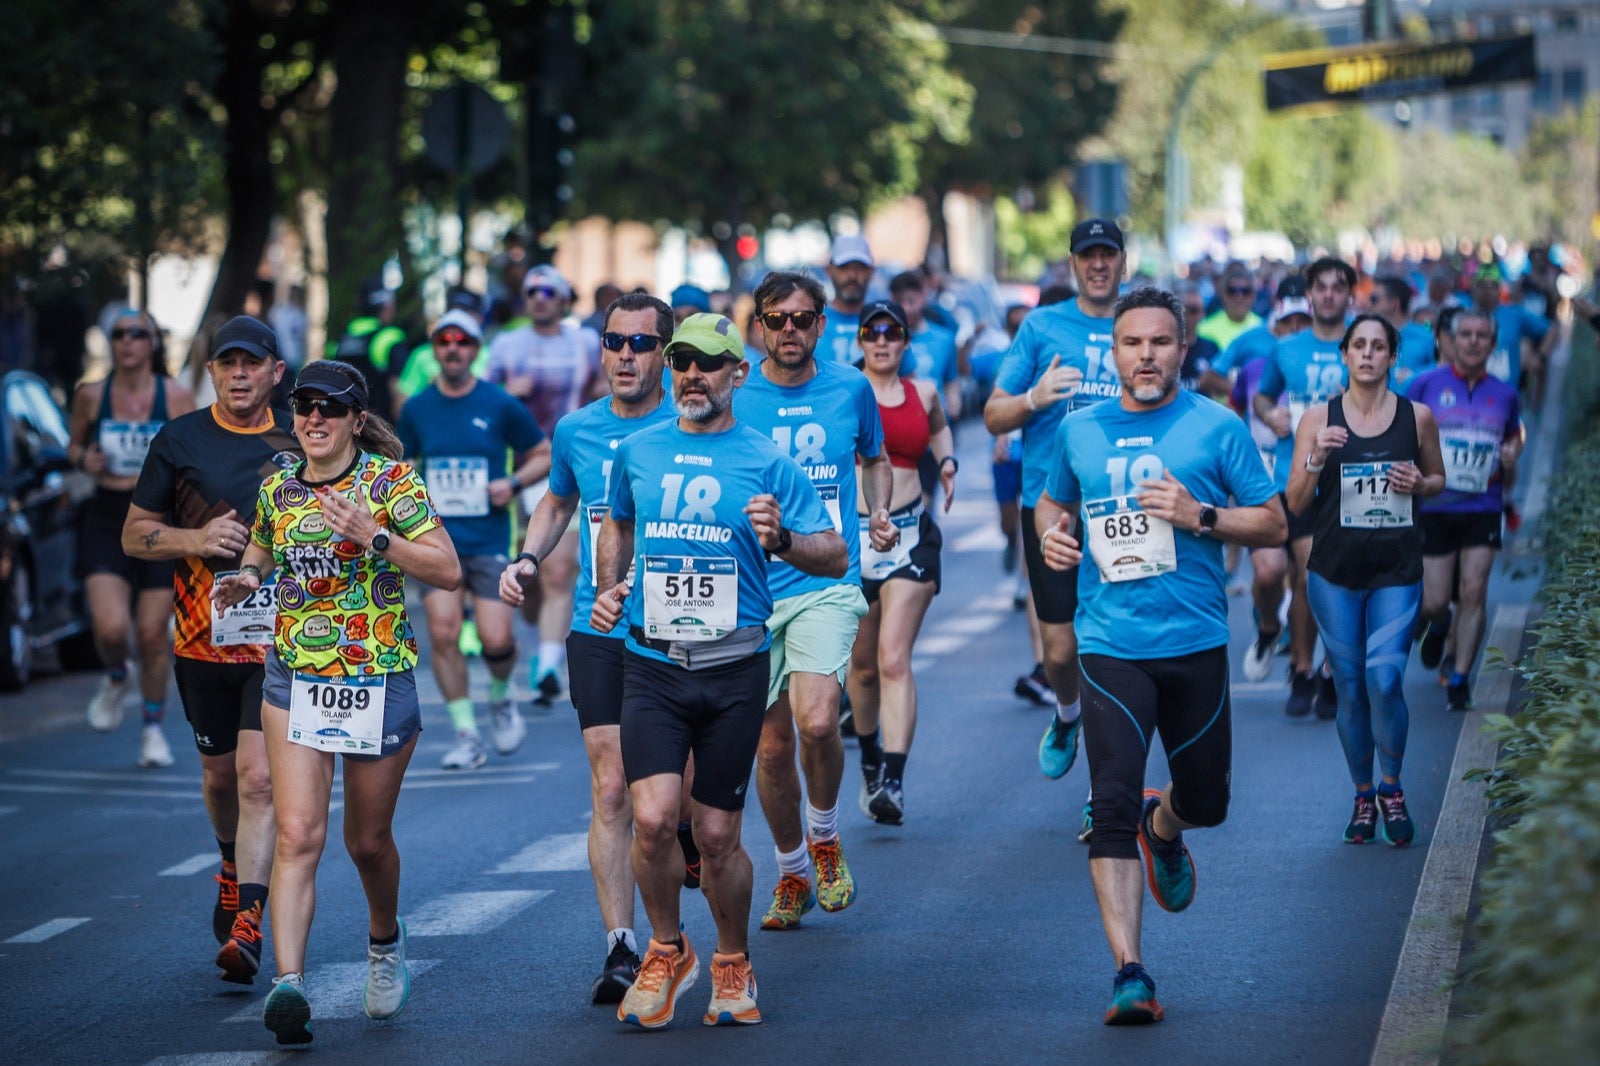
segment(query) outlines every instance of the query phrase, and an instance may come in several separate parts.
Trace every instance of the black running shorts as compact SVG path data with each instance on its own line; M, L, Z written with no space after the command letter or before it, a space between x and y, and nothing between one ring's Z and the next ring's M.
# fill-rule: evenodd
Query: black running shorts
M196 747L202 755L220 756L236 751L238 733L243 730L262 731L261 714L264 667L260 664L211 662L177 656L174 665L174 676L186 717L193 731Z
M1041 623L1058 624L1073 624L1078 600L1078 569L1074 568L1063 572L1051 569L1044 563L1041 541L1035 525L1035 508L1025 507L1021 509L1022 536L1027 573L1038 618Z

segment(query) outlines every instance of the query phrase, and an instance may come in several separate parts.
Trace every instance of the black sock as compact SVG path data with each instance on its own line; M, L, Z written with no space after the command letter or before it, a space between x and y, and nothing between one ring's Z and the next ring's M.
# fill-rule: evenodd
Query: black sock
M858 731L857 736L861 754L861 764L864 768L871 767L876 767L882 764L884 755L882 750L879 730L874 730L868 733Z
M218 843L221 856L224 863L235 864L236 860L235 853L235 842L225 842L218 839Z
M692 824L680 821L678 829L678 837L681 849L683 853L686 865L692 866L700 861L700 853L693 837Z
M399 940L400 932L397 924L395 932L386 938L376 938L369 936L369 940L372 945L379 946L388 946L396 944Z
M885 781L902 782L908 755L904 753L884 753L885 769Z
M268 890L266 885L255 883L240 883L239 912L247 912L258 905L264 914Z

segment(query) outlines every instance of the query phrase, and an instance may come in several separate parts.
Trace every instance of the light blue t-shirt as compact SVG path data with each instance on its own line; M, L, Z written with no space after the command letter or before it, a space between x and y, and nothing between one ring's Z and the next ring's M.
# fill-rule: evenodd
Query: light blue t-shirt
M734 393L734 413L738 421L769 437L779 450L794 459L807 474L823 502L834 529L842 535L849 549L850 566L843 580L806 574L778 559L771 561L768 578L774 600L834 586L841 582L859 583L859 538L855 534L855 502L857 494L857 456L872 459L881 453L883 434L878 404L869 379L852 367L817 362L817 373L801 386L782 387L769 380L759 366L752 369L743 386ZM850 535L845 535L844 517L850 517Z
M825 322L815 350L816 359L820 363L827 362L848 366L854 363L860 353L858 346L859 313L847 313L830 306L825 307Z
M752 497L765 493L776 496L785 528L805 536L835 528L810 481L798 465L755 428L739 424L716 434L687 433L673 419L632 434L619 444L607 499L611 515L620 521L633 520L636 576L626 607L627 625L648 630L645 601L653 584L661 597L678 602L689 615L656 612L655 619L694 625L695 617L717 630L765 625L772 612L766 557L744 508ZM630 632L626 646L637 654L663 662L671 661L663 654L636 641ZM658 639L681 639L657 630Z
M1078 410L1121 395L1121 383L1114 363L1112 347L1113 318L1086 315L1075 299L1033 310L1025 318L1002 361L996 380L996 387L1018 397L1036 384L1057 354L1063 367L1078 367L1085 374L1077 392L1064 401L1031 413L1023 426L1023 481L1021 506L1033 508L1044 488L1050 469L1056 429L1069 410Z
M1250 329L1238 335L1217 358L1212 361L1211 370L1226 377L1256 358L1265 358L1270 356L1277 343L1277 338L1267 326L1261 325Z
M1394 380L1404 390L1413 378L1434 368L1436 363L1436 345L1432 328L1420 323L1408 323L1399 330L1400 342L1398 357L1394 371Z
M578 496L580 523L580 571L574 591L573 631L621 639L626 635L620 627L607 634L597 634L589 623L595 596L594 550L600 526L607 513L606 501L614 458L622 440L640 430L676 418L672 403L666 399L650 413L636 418L621 418L612 410L610 397L600 398L559 420L552 439L552 465L549 477L549 492L561 497Z
M1291 433L1279 440L1274 468L1278 491L1286 491L1293 460L1294 439L1301 417L1309 406L1324 402L1346 388L1347 372L1339 348L1341 337L1330 340L1319 340L1311 328L1278 341L1266 365L1258 391L1270 399L1286 398L1291 414Z
M902 374L933 382L942 389L957 376L958 348L955 332L925 320L921 329L912 332L907 358L902 360Z
M1223 406L1192 392L1178 391L1172 402L1151 411L1129 412L1117 401L1066 416L1058 430L1054 462L1046 492L1059 504L1081 503L1079 529L1085 555L1078 574L1079 603L1076 618L1080 652L1133 660L1175 657L1227 645L1229 634L1223 542L1215 538L1173 527L1176 568L1151 576L1112 582L1104 580L1091 550L1105 523L1129 519L1136 529L1142 514L1122 511L1117 518L1096 517L1099 502L1138 494L1140 483L1160 479L1167 470L1199 501L1224 507L1231 496L1237 505L1257 506L1271 499L1276 493L1243 421Z
M1550 327L1550 321L1518 305L1501 305L1494 310L1493 315L1497 328L1495 347L1487 364L1487 372L1515 387L1519 385L1522 353L1522 343L1524 339L1537 343L1544 338Z

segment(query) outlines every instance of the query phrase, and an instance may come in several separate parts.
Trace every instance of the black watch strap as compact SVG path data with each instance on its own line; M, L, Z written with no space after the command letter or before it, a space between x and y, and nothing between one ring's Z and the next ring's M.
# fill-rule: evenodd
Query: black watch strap
M524 551L520 553L514 558L513 562L519 562L523 560L531 561L537 570L539 564L539 559L532 553Z
M954 472L958 473L960 466L959 460L953 455L949 455L940 460L941 469L944 464L948 463L952 465Z

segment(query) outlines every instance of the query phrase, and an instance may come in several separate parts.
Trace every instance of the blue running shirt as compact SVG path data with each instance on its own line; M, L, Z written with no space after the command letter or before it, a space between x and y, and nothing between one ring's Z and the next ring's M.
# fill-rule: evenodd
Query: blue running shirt
M1266 325L1261 325L1245 331L1232 340L1219 356L1212 361L1211 369L1220 375L1227 376L1256 358L1265 358L1271 355L1277 344L1277 338Z
M902 362L901 374L936 383L941 390L956 377L958 368L958 346L955 332L925 320L922 328L911 333L910 346Z
M1275 468L1275 478L1279 492L1286 490L1293 460L1294 438L1301 418L1308 406L1324 402L1345 389L1347 372L1339 349L1340 338L1326 341L1318 339L1311 328L1278 341L1263 373L1258 392L1274 400L1282 396L1287 400L1291 413L1291 433L1279 440Z
M1394 376L1395 381L1401 389L1405 388L1413 378L1434 368L1436 364L1436 344L1432 329L1420 323L1409 323L1399 331L1400 345Z
M808 535L835 528L806 474L759 430L740 424L718 434L685 433L674 419L631 434L618 446L608 498L611 515L620 521L633 520L636 576L627 604L627 623L656 639L709 639L741 627L765 625L772 611L766 555L744 510L752 496L769 493L777 498L785 529ZM635 641L630 633L626 647L639 654L666 663L666 655ZM647 612L646 599L659 605Z
M852 314L841 311L830 305L824 308L825 320L815 351L815 357L818 363L829 363L846 366L852 365L859 355L857 333L860 325L859 312Z
M1226 645L1229 636L1222 540L1171 527L1175 566L1150 575L1106 581L1092 551L1105 529L1139 532L1145 518L1134 503L1115 508L1105 502L1136 495L1142 481L1157 480L1168 470L1200 502L1225 507L1231 495L1239 506L1258 506L1273 498L1275 491L1243 421L1225 407L1193 392L1180 391L1172 402L1153 411L1129 412L1118 403L1104 403L1066 417L1058 430L1057 456L1046 491L1059 504L1081 502L1079 532L1085 555L1078 574L1079 603L1076 624L1080 652L1126 659L1169 658Z
M1549 320L1531 312L1521 305L1501 305L1494 310L1493 317L1497 327L1495 346L1487 365L1487 372L1515 387L1519 385L1522 355L1522 341L1526 339L1537 343L1544 338L1550 327Z
M883 433L878 405L870 381L855 368L817 361L817 374L799 387L782 387L767 379L760 366L752 368L743 386L734 392L735 419L769 437L779 451L793 458L811 479L835 529L844 538L849 550L849 568L843 580L805 574L779 559L771 561L768 579L774 600L830 587L841 582L859 583L859 537L855 535L855 502L857 494L857 455L870 459L881 453ZM850 535L844 533L843 516L850 515Z
M1112 357L1112 318L1086 315L1074 299L1034 310L1027 315L1001 363L995 386L1019 397L1038 382L1056 355L1061 356L1060 366L1078 368L1085 374L1076 394L1059 403L1030 414L1023 426L1023 484L1021 507L1034 507L1050 473L1057 428L1069 410L1079 410L1121 395L1121 382Z
M592 635L622 638L626 635L619 627L608 634L597 634L589 623L595 596L594 550L600 526L607 513L606 503L613 460L622 440L640 430L675 418L674 406L665 399L654 411L637 418L621 418L611 409L611 397L600 398L559 420L552 441L552 465L549 477L549 490L560 497L578 496L580 524L580 572L574 592L573 630Z

